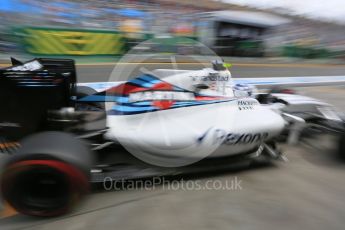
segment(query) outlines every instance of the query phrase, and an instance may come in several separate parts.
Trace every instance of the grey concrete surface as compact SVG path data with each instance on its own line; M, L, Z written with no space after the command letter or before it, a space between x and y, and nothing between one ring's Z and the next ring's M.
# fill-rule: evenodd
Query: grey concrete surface
M38 219L19 215L0 220L1 229L47 229L51 230L60 229L154 229L258 229L343 229L345 215L343 197L345 190L343 182L344 165L336 162L331 154L325 151L326 146L318 146L317 150L309 146L290 147L284 146L290 162L286 163L277 162L272 166L250 169L234 172L207 175L189 178L189 180L205 185L209 180L220 181L224 184L237 177L241 182L241 189L235 190L173 190L158 186L151 190L100 192L94 194L72 214L57 219Z
M345 66L341 65L309 65L287 64L261 64L235 63L231 69L232 75L237 78L244 77L267 77L312 76L322 76L345 75ZM140 72L140 67L149 70L160 68L176 68L176 66L169 64L149 64L137 65L124 63L117 67L113 73L116 64L79 65L77 68L78 80L81 82L108 81L111 75L113 79L122 80L127 80L122 75L137 76ZM204 66L210 66L207 64L177 64L177 69L194 69L196 70ZM117 73L116 70L122 71L127 74Z
M218 181L224 184L236 178L241 181L241 189L233 190L197 190L171 189L161 186L146 190L126 190L105 192L101 188L94 193L72 213L62 217L50 219L40 219L18 215L0 219L0 230L13 229L54 230L122 229L126 230L149 229L153 230L158 229L202 229L271 230L278 229L343 230L345 223L345 204L344 200L345 188L344 180L345 164L337 161L332 152L333 144L331 138L323 137L309 143L292 146L281 146L290 162L276 162L270 166L259 168L249 168L241 170L189 177L187 179L205 186L209 180ZM343 69L331 68L326 70L309 67L304 71L293 68L286 69L264 68L256 67L252 69L245 67L236 69L236 65L233 69L233 74L245 77L266 76L278 76L274 74L295 76L300 73L304 75L328 75L345 74ZM316 87L299 89L300 93L323 99L338 106L341 111L345 111L344 87ZM78 69L82 81L94 80L99 81L95 76L101 76L108 71L90 67L82 67Z

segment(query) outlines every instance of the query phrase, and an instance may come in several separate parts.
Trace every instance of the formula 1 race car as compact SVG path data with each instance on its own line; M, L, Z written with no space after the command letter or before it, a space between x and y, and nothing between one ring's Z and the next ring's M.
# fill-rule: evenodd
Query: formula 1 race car
M1 178L2 198L20 213L37 216L56 216L67 212L88 191L90 183L102 182L107 178L114 180L142 178L153 176L175 175L187 172L218 169L238 160L277 159L286 159L276 146L284 138L290 142L296 142L305 135L314 135L326 131L339 137L339 154L344 154L344 121L332 106L314 99L294 94L284 88L275 89L268 93L258 93L255 87L270 86L297 86L335 84L345 83L345 77L246 78L234 79L229 71L221 61L213 61L212 67L199 70L180 70L158 69L124 82L77 83L76 72L73 59L48 59L42 58L22 63L12 58L12 66L0 70L0 98L1 102L0 127L1 134L0 151L4 154Z

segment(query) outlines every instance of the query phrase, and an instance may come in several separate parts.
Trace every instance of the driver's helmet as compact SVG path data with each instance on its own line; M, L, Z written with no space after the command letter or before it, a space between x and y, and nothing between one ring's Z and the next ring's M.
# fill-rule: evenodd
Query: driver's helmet
M235 84L233 88L234 92L235 95L241 97L255 97L256 89L254 86L245 84Z

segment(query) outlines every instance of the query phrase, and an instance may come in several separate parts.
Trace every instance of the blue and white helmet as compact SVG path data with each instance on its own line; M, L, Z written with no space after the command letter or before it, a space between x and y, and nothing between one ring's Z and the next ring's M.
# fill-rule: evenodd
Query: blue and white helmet
M233 86L234 94L235 96L242 97L255 97L256 91L257 91L255 87L251 85L243 84L237 84Z

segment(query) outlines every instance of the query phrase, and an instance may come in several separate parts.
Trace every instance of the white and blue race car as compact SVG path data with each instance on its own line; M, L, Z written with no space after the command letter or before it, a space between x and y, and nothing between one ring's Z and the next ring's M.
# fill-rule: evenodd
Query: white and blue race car
M13 59L13 66L0 70L0 97L2 109L0 116L1 143L0 150L8 156L2 167L1 182L2 196L12 206L21 213L38 216L52 216L64 214L87 192L90 182L102 182L107 178L114 180L170 175L207 170L216 170L227 167L233 163L244 160L252 162L271 159L286 159L276 146L283 138L293 144L303 137L318 134L326 131L339 137L339 153L344 154L344 121L332 106L312 98L293 94L285 87L336 84L345 84L345 76L327 77L251 78L233 78L229 70L220 62L214 61L212 67L199 70L180 70L158 69L123 82L77 83L76 73L73 60L61 59L36 59L23 63ZM268 93L258 93L257 87L284 87Z

